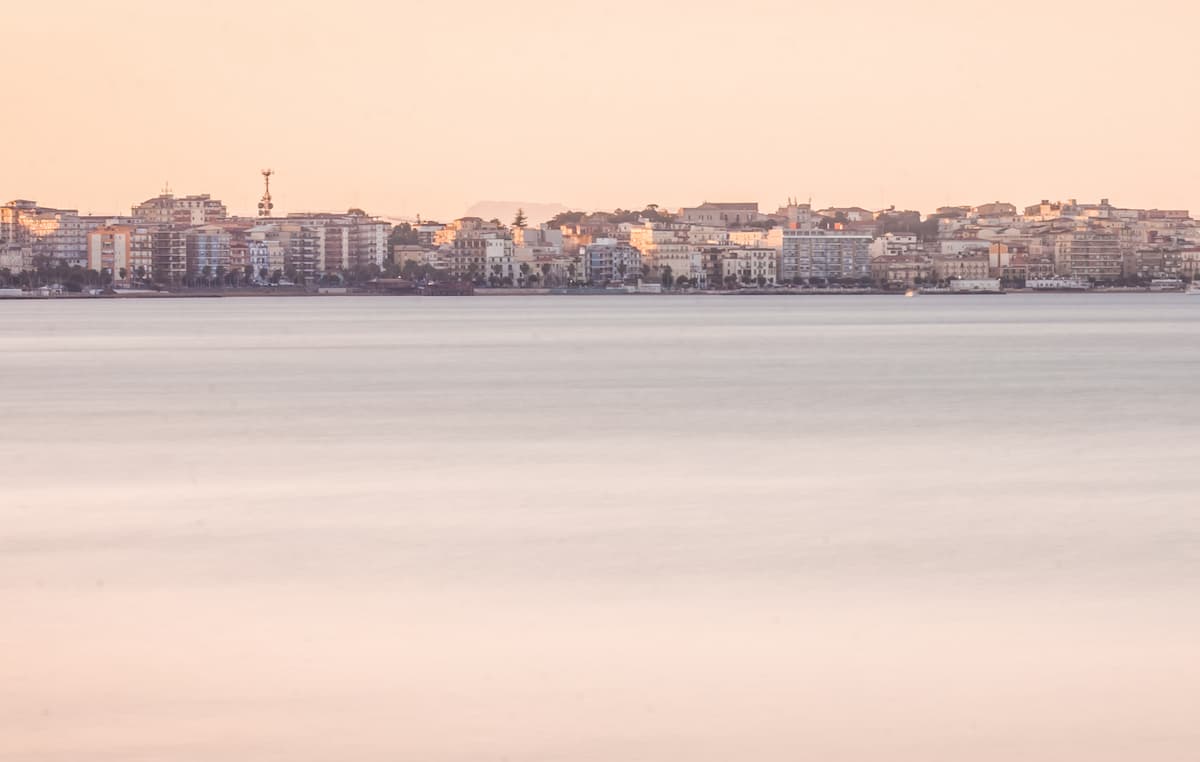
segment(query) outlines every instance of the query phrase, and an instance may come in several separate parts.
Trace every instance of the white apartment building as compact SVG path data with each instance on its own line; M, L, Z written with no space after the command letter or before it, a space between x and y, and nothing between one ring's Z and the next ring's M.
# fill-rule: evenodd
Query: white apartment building
M487 281L497 283L501 281L516 282L520 274L519 266L513 241L506 238L491 238L483 240L485 261L484 266L484 277Z
M252 271L252 276L255 282L261 284L269 282L272 275L278 272L282 273L285 267L284 247L278 226L273 224L265 224L250 228L246 233L249 261Z

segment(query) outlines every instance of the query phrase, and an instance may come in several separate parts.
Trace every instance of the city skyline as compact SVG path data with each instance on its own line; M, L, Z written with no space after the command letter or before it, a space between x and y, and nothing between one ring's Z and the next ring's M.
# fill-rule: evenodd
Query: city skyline
M1189 97L1189 35L1200 10L1154 1L1129 11L1101 11L1082 3L1018 3L984 9L939 2L902 7L870 1L847 8L808 8L762 0L732 8L709 1L690 5L688 11L616 0L601 13L590 7L522 0L497 8L462 2L401 9L349 1L334 15L302 1L288 12L221 1L200 8L132 0L103 4L66 3L69 13L29 4L7 10L6 26L21 30L0 49L0 62L22 82L9 93L10 118L3 132L21 151L9 151L0 196L44 198L86 212L117 208L166 181L183 192L218 187L233 213L252 214L260 194L257 172L268 165L278 170L277 204L292 211L366 206L388 217L452 218L480 199L524 200L595 209L642 202L677 207L704 197L744 198L773 204L786 197L822 196L827 204L924 209L985 200L1120 196L1148 207L1197 207L1196 160L1184 151L1200 110Z
M358 207L338 212L288 213L275 210L267 191L255 217L231 216L222 200L207 194L177 196L165 191L132 207L130 215L90 215L16 199L0 206L0 279L20 297L35 288L126 286L202 288L225 287L399 288L380 281L407 278L405 288L438 283L458 293L479 287L643 289L649 279L665 289L828 288L910 289L923 286L995 293L1009 287L1058 290L1109 287L1179 290L1195 280L1200 269L1200 226L1186 209L1139 209L1111 203L1111 199L1050 201L1020 207L1002 200L973 206L940 207L931 215L912 210L814 206L794 198L773 211L754 202L708 202L673 210L652 206L640 210L564 211L540 224L517 208L512 218L472 216L397 226ZM272 173L263 169L264 187Z

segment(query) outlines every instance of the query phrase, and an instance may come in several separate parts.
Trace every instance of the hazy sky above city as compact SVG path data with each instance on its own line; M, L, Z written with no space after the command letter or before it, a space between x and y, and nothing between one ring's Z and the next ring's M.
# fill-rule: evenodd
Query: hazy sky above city
M1200 7L1186 2L974 2L869 0L823 4L776 0L586 3L557 0L403 2L175 2L71 0L6 6L0 60L6 75L0 194L88 212L124 212L168 183L178 193L213 193L236 213L251 214L261 190L260 167L274 167L277 211L337 210L356 205L386 216L454 217L479 200L558 202L577 208L691 204L706 200L755 200L772 209L790 195L827 204L932 208L941 204L1109 197L1116 204L1200 208L1194 136L1200 124L1193 39Z

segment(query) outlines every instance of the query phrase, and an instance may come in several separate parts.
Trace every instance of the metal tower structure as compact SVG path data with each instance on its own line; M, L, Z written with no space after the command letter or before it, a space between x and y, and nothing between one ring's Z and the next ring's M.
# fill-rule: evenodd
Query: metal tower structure
M263 175L265 184L265 191L258 205L258 216L261 218L267 218L272 216L273 205L270 192L270 178L274 173L272 169L265 169L260 173Z

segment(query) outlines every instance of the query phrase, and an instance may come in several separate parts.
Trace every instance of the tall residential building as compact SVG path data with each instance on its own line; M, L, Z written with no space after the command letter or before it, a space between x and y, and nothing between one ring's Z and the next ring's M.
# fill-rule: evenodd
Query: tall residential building
M180 283L187 274L187 250L186 229L172 226L150 228L151 254L153 265L153 275L156 280L163 283Z
M640 251L629 244L619 242L615 239L601 239L584 247L581 251L581 261L584 271L582 276L585 281L600 285L615 283L635 282L642 277L642 256Z
M305 250L295 257L297 268L309 274L358 269L372 265L383 267L388 256L388 241L392 224L356 211L348 214L326 213L294 213L276 221L285 225L290 237L297 225L309 232L303 234Z
M324 273L325 251L325 227L322 223L301 219L288 219L277 223L279 238L282 248L285 274L303 283L318 277Z
M128 282L133 274L132 255L134 228L127 226L107 226L94 229L87 234L87 268L98 272L110 274L114 281Z
M515 282L519 274L519 266L515 256L515 249L512 240L505 238L484 239L485 247L485 257L484 278L490 283Z
M1086 279L1096 283L1113 283L1121 280L1125 270L1125 260L1122 250L1120 235L1117 231L1099 229L1090 226L1054 235L1054 257L1057 274L1068 277Z
M672 223L648 222L630 229L630 245L641 252L643 264L649 266L656 275L664 264L670 265L675 276L682 274L676 270L677 266L689 260L694 253L699 259L701 247L691 242L691 225ZM687 270L692 270L689 264Z
M151 276L154 271L153 246L153 228L146 226L130 226L132 230L130 248L130 259L129 266L131 275L141 279L145 279Z
M276 272L282 274L285 268L284 249L278 225L272 224L266 224L253 227L246 231L246 235L249 263L252 269L252 276L256 283L267 283Z
M488 278L488 240L508 239L510 233L508 227L483 220L477 217L465 217L456 220L440 232L440 240L449 240L449 267L451 275L454 279L476 281Z
M869 279L871 275L869 249L872 239L872 235L820 230L784 230L778 271L779 281L790 282L803 281L807 282L855 279Z
M38 206L33 200L14 200L5 205L0 221L0 240L7 239L11 241L10 248L28 247L28 258L44 257L48 260L70 266L86 267L87 263L87 240L86 235L89 225L75 210L65 210Z
M227 213L225 205L208 194L176 197L169 192L165 192L132 208L132 216L137 224L161 225L202 226L226 219Z
M19 221L19 209L13 205L18 202L12 202L0 208L0 269L6 269L15 272L29 269L32 265L32 250L25 238L24 233Z
M389 253L388 243L392 228L391 224L376 218L359 215L350 220L349 229L350 258L355 267L365 267L372 264L381 268L385 264Z
M17 243L21 235L21 229L19 219L19 204L27 202L12 201L0 208L0 244Z
M187 275L194 276L214 277L227 271L229 266L231 234L222 227L215 224L191 228L185 232Z

